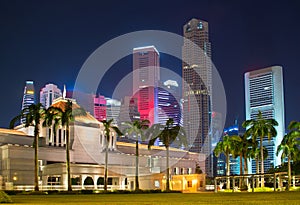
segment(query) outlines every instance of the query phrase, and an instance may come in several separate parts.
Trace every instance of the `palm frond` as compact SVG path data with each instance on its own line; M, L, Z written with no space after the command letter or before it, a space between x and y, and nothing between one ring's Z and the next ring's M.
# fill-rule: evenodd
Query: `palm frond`
M114 126L110 127L116 132L118 136L122 136L123 134L118 127Z
M14 128L16 123L21 120L22 116L23 117L22 113L21 115L16 116L10 121L9 128L12 129Z

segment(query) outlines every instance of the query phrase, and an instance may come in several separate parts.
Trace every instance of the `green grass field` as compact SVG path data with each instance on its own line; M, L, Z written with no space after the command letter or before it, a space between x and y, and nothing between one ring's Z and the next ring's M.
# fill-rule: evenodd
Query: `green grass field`
M104 194L82 195L19 195L11 196L14 203L12 204L35 204L39 205L48 204L77 204L81 205L88 204L122 205L129 204L158 205L167 204L165 205L181 204L185 205L204 204L226 204L230 205L239 204L261 204L270 205L268 204L279 205L285 204L292 205L300 205L300 192L278 192L276 193L201 193L190 193L185 194L173 193L141 194Z

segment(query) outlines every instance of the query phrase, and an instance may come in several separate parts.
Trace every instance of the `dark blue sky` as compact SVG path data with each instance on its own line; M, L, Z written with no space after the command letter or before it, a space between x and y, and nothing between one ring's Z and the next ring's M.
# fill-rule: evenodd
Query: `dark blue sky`
M243 76L244 72L273 65L282 65L284 69L285 101L286 121L299 120L299 112L300 96L298 92L300 68L299 68L300 54L298 50L300 46L300 5L297 0L281 1L216 1L212 0L202 1L103 1L26 1L0 0L0 67L1 71L0 80L0 89L2 96L0 103L0 127L7 127L11 118L18 114L21 108L22 94L26 80L34 80L37 92L46 83L52 82L62 87L65 83L69 88L73 86L78 72L88 56L103 43L117 36L133 31L154 29L173 32L181 35L183 25L193 17L208 21L210 28L210 39L212 43L212 59L222 77L226 92L228 113L226 125L231 124L237 115L240 121L244 121L244 91ZM125 58L122 63L115 65L111 70L106 82L102 82L99 90L108 97L113 90L114 82L118 82L126 73L131 71L130 58ZM181 74L181 65L179 61L174 61L167 58L160 63L165 67L169 67Z

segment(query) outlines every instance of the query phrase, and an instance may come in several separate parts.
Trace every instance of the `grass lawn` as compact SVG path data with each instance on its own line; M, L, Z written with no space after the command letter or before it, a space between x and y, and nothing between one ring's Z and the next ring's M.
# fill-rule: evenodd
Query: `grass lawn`
M261 204L270 205L268 204L279 205L285 204L294 205L300 205L300 192L278 192L276 193L201 193L190 193L186 194L174 193L140 194L104 194L82 195L19 195L11 196L14 203L12 204L35 204L39 205L48 204L77 204L81 205L86 204L94 204L119 205L132 204L155 205L161 205L165 204L169 205L176 204L190 205L199 204L231 204L229 205L238 204Z

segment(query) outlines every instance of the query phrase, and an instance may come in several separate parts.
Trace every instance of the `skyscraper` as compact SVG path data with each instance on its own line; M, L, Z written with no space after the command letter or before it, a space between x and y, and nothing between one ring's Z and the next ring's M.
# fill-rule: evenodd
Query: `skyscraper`
M106 100L106 120L108 120L113 119L112 125L117 126L119 122L118 123L120 113L121 103L120 101L115 99L109 98L105 98Z
M266 171L272 167L282 164L280 158L276 156L276 150L278 145L280 144L285 133L284 106L283 74L281 66L273 66L269 67L245 73L245 96L246 120L252 119L256 119L259 111L261 111L264 118L269 119L275 119L279 125L275 127L277 131L277 136L269 142L266 136L263 141L263 146L267 147L268 153L268 158L264 162L264 167ZM255 160L252 160L252 163L249 163L249 166L253 166L248 168L255 174L256 166Z
M29 107L30 105L35 103L35 97L34 82L32 81L26 81L26 84L24 90L22 105L22 110ZM27 121L26 120L25 118L21 118L21 124L23 124ZM23 113L26 114L26 113L27 112Z
M133 48L133 96L138 99L138 110L140 114L140 120L148 119L150 122L152 124L157 122L157 92L158 83L160 78L159 59L159 53L154 46L148 46L144 47Z
M206 163L206 172L209 176L213 176L213 166L211 154L212 154L211 145L211 140L209 135L211 120L211 111L212 107L211 103L212 87L212 75L211 52L211 45L209 38L208 22L193 18L186 24L183 27L184 42L182 52L183 64L182 62L183 88L182 93L184 102L183 105L183 121L189 140L190 151L205 153L207 158Z
M61 97L62 97L62 93L60 89L56 86L58 85L50 84L46 84L44 88L41 89L40 94L40 103L46 108L50 107L51 106L53 101L58 98Z

